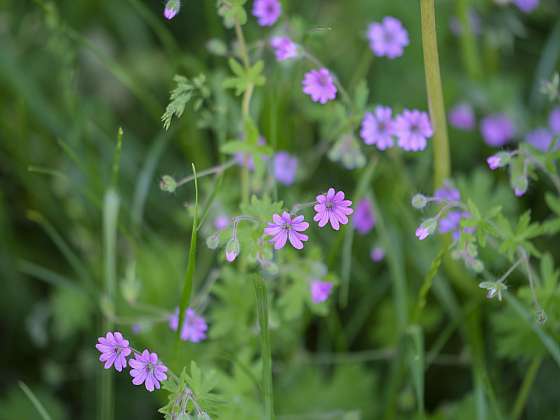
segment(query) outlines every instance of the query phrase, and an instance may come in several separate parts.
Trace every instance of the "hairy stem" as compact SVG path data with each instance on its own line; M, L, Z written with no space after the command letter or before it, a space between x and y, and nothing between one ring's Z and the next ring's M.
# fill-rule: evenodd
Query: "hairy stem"
M438 50L437 43L434 0L420 0L422 41L424 58L424 64L428 99L431 119L434 129L434 184L436 188L441 186L451 173L451 168L446 119L440 72Z

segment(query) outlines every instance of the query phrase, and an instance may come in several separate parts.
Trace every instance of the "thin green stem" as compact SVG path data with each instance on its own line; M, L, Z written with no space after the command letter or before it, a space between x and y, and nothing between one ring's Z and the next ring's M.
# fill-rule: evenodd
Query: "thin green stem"
M231 160L221 165L215 166L200 172L196 176L197 179L207 176L215 174L220 174L237 163L235 160ZM195 180L195 175L185 177L177 182L176 187L178 188L183 185L192 181Z
M256 296L257 315L259 324L261 342L262 364L262 395L264 403L264 419L269 420L274 419L273 398L272 369L272 363L270 337L268 326L268 314L269 310L268 303L268 296L265 282L259 275L255 275L253 279Z
M442 185L447 178L449 178L451 171L451 167L445 110L441 80L437 42L434 0L420 0L422 41L427 92L431 119L435 131L433 140L434 146L434 184L436 188Z
M187 267L184 280L182 296L179 311L179 321L177 331L177 342L180 343L180 337L184 322L186 309L188 308L192 292L193 284L193 279L196 266L197 237L198 231L197 227L198 223L198 184L195 165L192 163L192 168L193 172L195 189L195 203L193 221Z
M456 4L457 6L457 14L459 18L461 27L460 41L462 50L463 60L468 74L471 79L478 80L481 75L481 66L475 36L471 22L471 10L470 6L471 0L458 0Z
M520 389L514 404L510 419L517 420L521 417L532 387L543 359L542 357L535 357L532 361L525 375Z
M18 385L20 388L31 402L43 420L51 420L52 418L37 397L25 383L21 381L18 381Z

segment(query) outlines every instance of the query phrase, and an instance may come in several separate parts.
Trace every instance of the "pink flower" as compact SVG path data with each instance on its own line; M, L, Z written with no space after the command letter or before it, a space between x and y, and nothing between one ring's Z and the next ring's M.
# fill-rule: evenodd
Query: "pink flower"
M284 61L293 58L297 57L298 53L296 43L292 42L290 38L286 36L275 36L270 39L270 44L274 51L276 59L279 61Z
M370 258L371 258L373 262L379 262L383 260L385 256L385 253L383 249L379 247L375 247L371 250L370 254Z
M126 357L131 353L128 340L124 339L120 332L108 332L105 337L99 337L96 347L101 353L99 359L101 362L105 362L104 368L109 369L114 365L115 369L120 373L127 365L127 361Z
M284 247L288 239L293 247L297 249L302 249L304 246L303 242L308 241L308 236L300 232L307 230L309 226L302 215L292 218L289 213L283 212L281 216L277 214L273 214L273 222L268 224L264 231L265 234L273 238L269 241L274 244L274 248L278 250Z
M371 231L375 225L375 218L371 202L366 198L364 198L358 202L355 213L353 219L353 224L355 228L359 233L364 235Z
M362 122L360 134L365 144L374 145L380 150L384 150L393 146L394 142L393 139L394 133L394 122L392 118L392 112L391 108L383 106L377 106L373 113L366 113Z
M324 104L335 99L337 93L337 89L335 85L334 80L330 72L325 67L318 70L312 70L305 74L304 79L302 83L303 87L303 92L311 97L312 101Z
M428 229L425 227L421 226L417 228L415 233L419 240L423 240L427 238L428 237L430 233Z
M500 157L496 155L493 155L487 158L487 163L490 169L493 170L494 170L500 167L501 166L501 162Z
M279 0L254 0L252 12L257 19L258 24L261 26L271 26L277 21L281 14L282 9Z
M381 23L375 22L369 25L367 36L369 40L370 48L376 56L385 56L392 59L402 56L404 49L409 43L408 33L400 21L392 16L386 16Z
M312 302L317 304L326 301L330 295L333 287L333 283L318 281L312 281L310 286Z
M166 373L168 368L159 361L156 353L150 353L146 348L142 354L135 354L135 359L131 359L129 362L132 369L131 369L130 373L133 378L132 383L135 385L140 385L144 383L147 390L151 392L155 389L160 389L160 382L166 381L167 377Z
M403 150L410 151L420 151L426 148L427 143L427 139L433 135L433 130L428 115L424 112L416 110L405 110L401 114L396 117L395 125L395 129L398 140L398 144Z
M352 205L352 201L344 199L345 195L343 191L336 192L333 188L329 188L327 194L321 194L316 197L317 204L313 207L316 212L313 220L318 222L319 227L324 227L329 221L332 228L339 231L340 224L348 224L348 216L353 213L353 209L349 207Z

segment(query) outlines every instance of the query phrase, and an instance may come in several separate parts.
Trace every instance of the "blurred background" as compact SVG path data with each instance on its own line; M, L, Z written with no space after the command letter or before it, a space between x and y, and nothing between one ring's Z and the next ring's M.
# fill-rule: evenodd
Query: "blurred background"
M238 119L238 98L220 88L234 34L223 26L214 0L185 0L177 17L169 22L162 17L162 0L108 0L56 1L0 0L0 212L1 338L0 419L39 418L17 381L29 386L54 419L95 418L100 370L94 345L101 332L103 301L99 295L106 259L102 240L104 197L112 182L114 151L120 126L123 130L120 173L117 183L120 200L117 270L119 299L124 302L128 294L139 294L141 301L162 309L155 317L173 311L185 263L191 221L183 205L193 200L191 186L171 195L159 190L160 175L182 177L191 174L191 161L201 170L219 163L219 127ZM354 247L350 305L338 310L347 343L338 348L334 318L302 317L291 337L280 337L275 378L277 413L287 414L334 409L360 410L362 418L406 418L414 407L413 387L405 384L390 391L391 353L381 352L335 363L331 360L299 361L286 355L362 351L394 348L395 303L391 290L391 276L398 275L384 264L372 265L367 254L377 239L376 232ZM505 111L514 119L520 135L546 122L550 105L540 86L557 71L560 52L560 1L545 0L529 15L509 3L487 0L438 0L436 5L442 77L447 108L465 100L474 105L478 116ZM336 73L350 92L364 78L370 91L369 103L427 109L417 0L308 0L304 2L284 0L284 12L300 41ZM432 418L476 419L480 380L493 382L495 402L489 401L485 418L498 418L492 404L510 409L532 357L545 358L527 402L527 418L558 419L558 367L544 356L541 343L527 332L520 333L503 308L491 302L476 315L480 341L470 342L453 330L441 353L426 373L426 405ZM412 192L431 193L431 151L395 163L382 156L372 188L386 227L399 252L401 266L411 291L416 289L438 249L418 246L412 233L420 217L408 206ZM265 137L305 162L313 158L324 134L318 123L324 120L298 89L304 64L281 69L266 51L268 87L256 92L254 114ZM482 164L491 151L477 130L466 132L450 128L453 174L462 192L486 208L498 202L513 219L529 207L537 220L547 214L542 196L548 185L535 184L523 200L515 200L507 184L507 175L491 173ZM191 78L205 72L217 107L196 114L189 109L167 132L161 122L175 73ZM315 167L301 168L297 187L278 191L279 197L289 203L333 183L353 190L358 176L324 156ZM365 35L368 24L387 15L398 17L408 30L411 42L402 58L391 61L372 57ZM155 419L166 394L142 392L121 375L116 378L116 418ZM438 299L431 299L426 311L427 348L451 321ZM161 348L174 339L164 324L136 333L137 344ZM188 357L209 361L228 345L219 337L187 350ZM142 325L146 311L122 303L123 331L133 336L132 325ZM223 209L234 212L236 182L226 176L219 200ZM269 34L250 17L245 29L248 43L256 48ZM212 250L200 251L198 285L216 263ZM473 373L472 345L484 353L487 370L483 377ZM467 10L473 31L465 36L460 18ZM539 245L559 257L556 238ZM393 393L395 412L387 412L387 391ZM506 265L490 260L487 265L499 273ZM557 318L549 314L552 331L559 334ZM332 271L340 270L336 250ZM445 274L435 280L445 284Z

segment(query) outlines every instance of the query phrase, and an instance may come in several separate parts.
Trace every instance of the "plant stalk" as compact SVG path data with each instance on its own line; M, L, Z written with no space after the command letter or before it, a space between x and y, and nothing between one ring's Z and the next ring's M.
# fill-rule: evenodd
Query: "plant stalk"
M427 94L431 119L434 130L433 144L434 152L434 184L435 188L440 187L449 176L451 172L451 168L447 128L445 109L442 89L437 42L434 0L420 0L422 41Z

